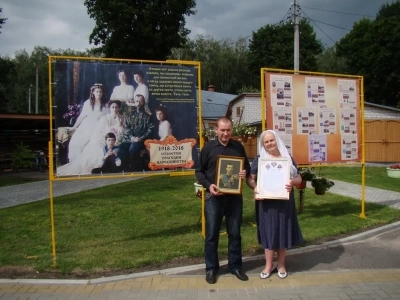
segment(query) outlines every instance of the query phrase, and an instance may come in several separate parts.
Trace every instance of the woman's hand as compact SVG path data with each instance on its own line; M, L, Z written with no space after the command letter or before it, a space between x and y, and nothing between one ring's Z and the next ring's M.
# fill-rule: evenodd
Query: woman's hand
M293 185L292 180L288 180L290 181L285 185L286 190L290 193L292 189Z

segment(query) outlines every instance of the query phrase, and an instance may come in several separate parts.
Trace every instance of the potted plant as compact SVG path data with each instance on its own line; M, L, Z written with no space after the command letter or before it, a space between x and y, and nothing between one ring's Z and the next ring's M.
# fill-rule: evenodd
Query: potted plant
M247 126L246 131L245 129L245 134L251 138L256 138L257 128L256 126Z
M313 181L311 180L315 178L315 172L310 168L299 168L299 174L301 175L302 181L299 185L297 185L295 186L299 189L303 189L307 187L306 186L307 181Z
M214 129L212 128L208 128L204 130L205 134L206 137L210 140L211 140L215 139L216 135L216 133Z
M315 194L320 195L322 195L334 185L334 182L326 178L322 177L316 177L312 179L311 182L312 188L313 186L315 190Z
M400 164L393 164L392 166L391 164L389 168L387 168L387 174L389 177L396 178L400 178Z

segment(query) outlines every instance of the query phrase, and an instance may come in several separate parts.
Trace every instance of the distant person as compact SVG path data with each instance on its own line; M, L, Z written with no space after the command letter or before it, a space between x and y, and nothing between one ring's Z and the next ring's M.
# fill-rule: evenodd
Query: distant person
M99 119L110 112L107 105L107 101L104 96L104 89L102 84L95 83L90 89L89 99L84 102L82 110L75 124L72 128L72 130L75 130L73 134L69 143L68 150L69 148L68 155L69 162L73 162L82 152L84 148L89 141L96 125Z
M243 199L242 195L232 194L224 194L219 191L215 183L217 159L218 155L223 155L235 157L242 157L245 159L244 170L238 171L238 176L243 180L249 173L250 167L244 147L240 142L231 139L232 131L232 121L225 117L222 117L217 120L217 125L216 129L217 139L211 141L205 144L200 153L199 159L195 171L196 178L199 182L206 190L206 199L204 212L206 221L206 233L204 251L206 270L206 281L210 284L215 284L220 265L218 255L218 248L221 225L224 215L225 218L228 236L228 265L230 272L236 276L239 280L245 281L249 279L242 269L241 229L243 205Z
M278 276L282 279L286 278L288 274L285 263L286 253L287 249L302 243L303 239L297 218L294 197L293 185L300 184L302 180L301 176L297 173L297 165L289 154L284 143L274 130L266 130L261 135L259 141L259 155L253 161L251 165L251 175L247 179L248 186L254 190L254 197L256 201L257 234L259 242L265 250L265 254L266 262L264 270L259 275L261 279L267 279L273 272L277 271ZM290 162L290 180L284 187L290 194L289 200L283 200L263 199L258 196L257 188L258 158L287 158ZM277 253L277 265L273 265L274 254L275 250Z

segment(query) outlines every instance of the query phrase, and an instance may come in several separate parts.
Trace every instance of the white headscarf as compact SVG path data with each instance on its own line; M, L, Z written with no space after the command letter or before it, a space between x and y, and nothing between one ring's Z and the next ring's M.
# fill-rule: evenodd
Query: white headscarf
M260 135L259 142L259 153L261 158L269 158L271 157L267 151L265 149L263 140L265 135L268 133L273 134L275 138L277 145L279 151L281 156L288 159L290 163L290 178L297 176L298 172L296 168L293 164L292 159L284 143L275 131L271 130L266 130Z

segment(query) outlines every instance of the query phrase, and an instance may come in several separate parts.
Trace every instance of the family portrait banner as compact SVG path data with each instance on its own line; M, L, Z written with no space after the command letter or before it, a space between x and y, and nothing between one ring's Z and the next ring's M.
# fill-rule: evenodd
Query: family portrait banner
M52 103L55 122L55 141L56 145L55 176L77 176L95 174L119 174L124 175L137 172L152 172L161 170L190 169L194 167L198 156L197 142L198 98L197 84L198 78L198 66L188 64L148 63L132 61L95 61L79 60L75 61L54 57L51 63L53 80L52 85Z

